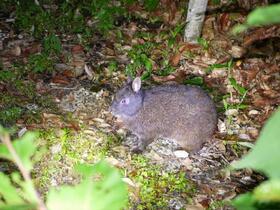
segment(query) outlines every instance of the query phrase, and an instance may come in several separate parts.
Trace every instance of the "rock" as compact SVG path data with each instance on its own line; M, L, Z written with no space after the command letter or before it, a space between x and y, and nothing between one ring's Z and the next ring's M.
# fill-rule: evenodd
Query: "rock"
M218 122L218 131L221 133L225 133L227 129L226 126L225 122L223 122L223 121L219 119Z
M62 148L61 144L57 144L53 145L50 149L51 149L51 153L54 154L61 153L59 152L63 149Z
M174 152L174 155L178 158L183 158L183 159L188 157L189 155L189 153L183 150L178 150Z
M246 49L242 47L238 46L232 46L231 50L229 50L229 52L233 58L240 58L246 53Z
M239 138L242 139L247 140L251 140L250 136L247 134L239 134Z
M69 69L69 66L63 63L58 63L54 64L54 66L55 70L59 71L63 71Z
M234 116L238 115L238 110L236 109L230 109L226 110L225 114L228 116Z
M248 114L250 115L250 116L259 114L259 111L255 110L250 110Z

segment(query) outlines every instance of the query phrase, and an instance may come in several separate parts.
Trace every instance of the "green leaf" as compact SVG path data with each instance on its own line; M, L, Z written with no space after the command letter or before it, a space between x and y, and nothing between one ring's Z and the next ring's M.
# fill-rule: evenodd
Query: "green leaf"
M157 7L159 3L159 0L144 0L144 4L145 8L146 9L150 11L155 10Z
M0 202L0 210L36 210L36 206L31 204L27 204L15 205L4 205L2 206Z
M255 9L254 11L249 14L247 20L247 24L250 26L259 26L272 24L276 24L280 23L280 4L275 4L269 6Z
M199 86L203 85L203 78L201 77L194 77L192 78L191 78L185 81L184 83L186 84L195 85L199 85Z
M245 24L237 24L239 25L235 25L232 30L232 32L235 36L236 35L245 31L250 27Z
M65 186L61 187L59 191L51 189L47 197L47 205L49 210L65 209L70 210L74 210L78 209L83 210L117 210L122 209L126 206L127 202L127 190L125 184L121 179L121 177L117 170L111 167L105 162L101 162L94 165L78 165L77 169L84 177L83 181L79 184L73 187Z
M207 40L203 38L199 37L197 39L198 44L205 50L208 50L209 46L209 44Z
M239 210L257 210L254 206L255 200L251 193L248 193L240 195L238 197L234 199L232 203L234 206L235 207Z
M212 64L207 67L206 72L210 72L214 70L214 69L227 68L228 67L228 63L225 63L221 64Z
M14 141L12 143L15 150L21 160L23 164L23 165L28 172L33 168L33 163L32 165L31 159L32 155L37 151L37 147L34 141L37 137L37 134L33 132L28 132L20 139L18 139ZM14 161L10 153L5 145L0 145L0 157L8 159L14 162Z
M249 154L239 161L231 165L236 169L247 168L251 168L260 171L264 172L268 177L273 178L280 178L280 168L279 166L280 154L279 150L280 146L280 131L279 127L280 123L280 107L267 122L261 132L259 137L253 150L251 150Z
M275 5L265 6L267 7L258 8L251 12L248 16L245 24L241 24L234 26L234 28L232 30L233 34L237 34L243 32L249 28L252 27L257 26L261 26L275 24L279 24L280 22L280 15L279 17L280 11L280 4L273 4Z
M236 143L242 146L247 147L251 149L254 148L255 145L253 143L247 142L238 142Z
M61 42L59 38L53 34L50 35L44 38L43 43L44 49L48 55L53 52L54 53L58 55L61 52L62 48Z
M266 181L262 183L257 187L254 190L253 194L256 199L257 200L263 202L279 202L280 204L280 179L271 179L273 180Z
M229 78L229 80L231 84L234 88L235 89L237 90L240 95L242 95L246 94L247 90L243 87L238 84L234 78Z
M11 205L9 204L15 205L24 203L23 199L19 196L16 188L12 185L10 180L9 177L1 172L0 173L0 198L2 197L5 201L6 204Z

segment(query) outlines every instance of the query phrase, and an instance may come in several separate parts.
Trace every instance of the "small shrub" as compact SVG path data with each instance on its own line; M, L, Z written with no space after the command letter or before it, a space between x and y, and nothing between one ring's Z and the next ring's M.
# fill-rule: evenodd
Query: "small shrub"
M49 55L52 54L59 55L61 53L62 47L61 43L59 38L53 34L50 35L44 38L43 43L44 48L44 52L47 52L45 53Z
M53 71L53 63L51 59L45 54L35 54L30 56L28 62L28 66L32 72L36 73L51 72Z

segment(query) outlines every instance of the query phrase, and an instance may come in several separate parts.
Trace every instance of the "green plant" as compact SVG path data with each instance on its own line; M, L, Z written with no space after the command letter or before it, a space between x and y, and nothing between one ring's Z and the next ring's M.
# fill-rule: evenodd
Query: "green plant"
M49 57L49 56L43 53L41 54L35 54L30 56L28 62L28 67L35 73L52 72L53 70L53 62Z
M239 161L231 165L235 169L250 168L264 173L269 179L258 186L251 192L238 196L233 202L234 206L239 210L248 209L253 210L258 209L261 207L266 207L262 209L278 209L280 206L280 167L279 169L280 153L279 154L280 143L279 139L280 133L279 127L280 121L280 109L278 109L267 122L262 130L254 148L250 151L251 152Z
M116 17L121 15L125 15L125 11L123 7L115 5L113 1L107 0L102 1L96 0L91 0L89 7L89 11L91 14L97 21L96 27L102 32L105 33L107 32L114 27L114 22Z
M210 72L214 70L214 69L225 68L228 70L232 69L233 65L233 60L231 60L225 63L219 64L215 64L209 65L207 69L206 68L206 72Z
M50 189L50 190L46 197L46 203L44 203L34 186L33 181L30 174L34 164L34 158L42 155L42 149L39 148L35 141L37 134L29 132L25 134L22 138L15 140L11 142L8 132L1 127L0 128L0 139L2 143L0 146L0 157L7 159L13 162L18 166L19 172L14 172L8 176L2 172L0 172L1 181L0 182L0 210L15 209L30 210L34 209L45 210L52 210L63 209L74 210L78 209L89 210L104 210L111 209L113 210L122 209L126 206L127 200L127 189L118 171L102 161L94 165L78 164L76 167L76 171L81 175L81 179L80 183L73 186L62 186L57 189ZM22 179L19 173L20 172L22 176Z
M183 32L185 25L185 23L181 23L183 24L177 24L174 28L170 30L168 36L169 34L169 36L168 43L167 41L169 47L173 47L176 42L176 38L179 34Z
M156 9L159 3L159 0L144 0L144 6L146 10L151 11Z
M13 71L7 70L1 70L0 73L0 81L8 82L12 80L14 77L15 79L15 75Z
M135 155L132 160L132 164L135 168L135 171L129 175L133 180L137 182L140 186L139 198L140 200L137 206L137 209L164 209L168 208L168 203L173 194L178 194L188 196L192 193L193 189L191 183L189 183L185 176L184 172L175 173L169 172L165 172L160 166L156 165L150 163L148 159L141 155Z
M154 48L155 44L150 42L145 42L144 44L134 45L132 49L128 52L128 56L130 57L131 61L131 62L126 68L126 74L134 78L137 72L137 71L143 68L144 68L144 72L141 79L144 80L150 77L151 75L153 65L153 61L149 58L149 56L147 52L149 52Z
M205 50L208 50L209 46L209 45L208 41L203 38L199 37L197 40L199 45Z
M255 9L254 11L249 14L247 18L245 23L241 25L238 25L233 28L233 33L239 33L244 31L252 27L256 27L274 24L279 24L280 22L280 15L279 17L280 9L280 4L274 4L272 5L260 8Z
M62 46L59 38L53 34L50 35L44 38L43 42L44 52L45 52L49 55L53 53L58 56L62 49Z
M202 86L203 84L203 78L198 76L194 77L191 77L193 78L188 79L183 83L187 84L194 85Z
M16 21L15 23L17 27L28 32L30 32L37 38L42 38L45 32L49 32L54 30L55 22L55 20L50 12L47 11L42 9L39 5L35 4L35 2L31 0L23 1L25 0L19 0L16 5Z
M108 69L110 73L111 73L117 70L118 68L118 63L115 61L111 61L108 66Z
M13 107L9 107L1 110L0 113L0 123L7 125L10 125L15 123L17 119L19 119L22 113L22 109L18 107L14 106Z

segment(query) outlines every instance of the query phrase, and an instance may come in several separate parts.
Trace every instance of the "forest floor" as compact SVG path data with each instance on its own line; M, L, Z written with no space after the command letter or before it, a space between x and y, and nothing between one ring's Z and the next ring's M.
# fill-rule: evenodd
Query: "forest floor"
M218 13L219 8L209 8L203 28L202 37L197 44L184 43L182 37L185 24L185 11L183 6L174 3L169 7L162 6L153 12L148 12L138 5L128 8L133 15L128 19L124 17L115 22L114 28L107 31L105 35L97 32L87 33L57 33L58 37L50 34L41 40L26 30L20 30L16 27L13 13L0 13L0 53L1 57L0 78L0 123L7 127L14 126L19 133L29 130L40 130L39 144L48 148L45 154L37 163L33 175L40 192L44 195L50 186L59 186L66 183L72 184L78 182L72 168L77 162L95 163L103 158L121 170L125 181L129 187L131 209L231 209L229 201L239 194L250 190L265 178L251 170L231 171L229 167L230 163L241 158L253 145L258 136L263 125L280 102L280 80L279 27L258 28L234 37L230 32L234 25L245 20L245 16L237 11ZM145 86L176 82L182 84L198 85L207 91L216 103L219 118L218 127L212 142L208 142L197 154L191 155L181 150L177 150L174 142L161 139L155 141L141 154L134 154L129 151L129 142L132 137L118 125L108 109L114 95L126 80L126 74L142 76ZM94 22L87 21L87 27L94 27ZM51 10L53 5L47 5L44 9ZM9 171L9 168L1 167L0 171Z

